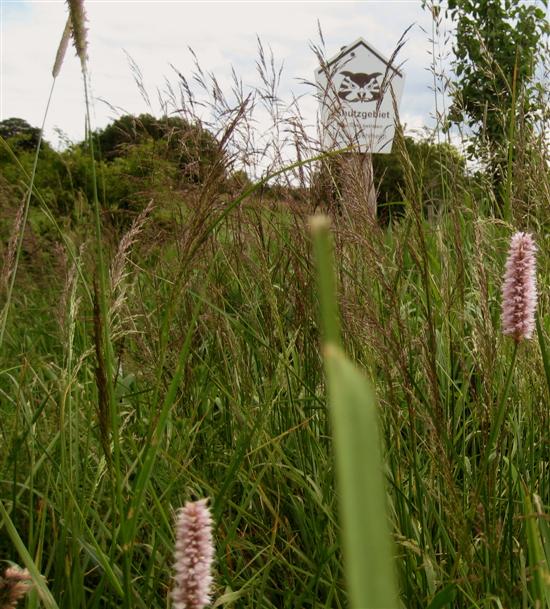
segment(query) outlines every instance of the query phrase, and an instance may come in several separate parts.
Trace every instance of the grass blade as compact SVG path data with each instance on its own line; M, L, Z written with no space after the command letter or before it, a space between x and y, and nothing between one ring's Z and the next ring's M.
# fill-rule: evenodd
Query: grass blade
M532 502L527 489L522 484L522 498L526 527L528 552L529 562L532 573L532 587L536 605L542 609L550 608L550 570L544 552L544 543L542 532L537 525L539 519L543 520L544 514L538 508L535 513Z
M328 219L319 215L311 221L317 264L322 328L325 341L324 356L327 379L340 501L345 567L352 609L393 609L399 607L386 505L386 498L378 423L378 416L374 394L364 376L348 359L338 345L340 334L335 279Z
M339 486L346 570L352 607L356 609L392 609L398 607L396 586L388 521L375 397L368 382L337 346L328 345L325 349L325 357Z

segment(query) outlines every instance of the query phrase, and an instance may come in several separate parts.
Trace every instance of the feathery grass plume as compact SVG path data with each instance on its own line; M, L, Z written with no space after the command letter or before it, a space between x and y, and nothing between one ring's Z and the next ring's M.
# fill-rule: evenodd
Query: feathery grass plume
M113 260L110 271L111 285L111 290L113 293L117 291L126 276L125 270L125 266L128 260L128 255L130 250L136 241L142 231L147 220L153 208L153 199L151 199L146 207L140 213L134 221L129 229L122 238L119 244L117 252Z
M21 237L21 232L23 229L23 222L25 211L25 199L23 199L16 213L10 237L8 242L4 259L3 269L0 275L0 292L4 289L9 290L9 284L16 262L17 246L18 242Z
M511 239L502 290L502 317L503 333L512 337L516 342L531 338L535 325L535 312L537 299L536 276L536 245L530 233L516 232Z
M87 31L85 27L86 15L85 13L83 0L67 0L69 7L73 41L77 54L81 62L83 72L86 72L87 48Z
M66 52L71 34L72 26L71 21L71 17L69 16L66 23L58 48L55 59L53 68L52 73L53 78L57 78L61 68Z
M213 561L214 553L212 534L212 519L206 499L187 503L177 512L176 533L174 589L172 595L174 609L202 609L210 602L210 590L212 582L211 570Z
M32 587L31 576L27 569L21 569L16 566L8 567L0 578L0 609L15 609L18 603Z

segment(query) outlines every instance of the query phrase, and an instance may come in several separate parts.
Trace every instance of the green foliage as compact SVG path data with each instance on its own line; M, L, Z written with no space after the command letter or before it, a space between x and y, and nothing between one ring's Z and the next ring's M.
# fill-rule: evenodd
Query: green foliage
M462 183L466 182L466 161L453 146L447 143L436 143L426 140L416 140L410 137L404 137L406 155L414 169L423 203L425 207L429 206L436 210L443 206L447 197L446 185L451 181ZM378 194L378 203L381 208L382 218L395 214L402 214L403 206L391 204L402 201L406 189L404 165L403 160L398 152L387 155L373 155L373 165L375 184Z
M40 129L30 126L25 120L18 118L10 118L0 121L0 136L11 141L11 145L18 150L35 151L40 137Z
M502 142L506 137L507 133L500 114L504 110L510 111L514 101L512 88L521 93L522 110L529 111L534 103L533 91L530 87L540 55L543 35L549 32L544 9L531 2L518 2L514 0L448 0L448 12L457 25L454 68L459 80L450 116L451 120L458 122L466 121L471 126L477 128L478 135L483 131L491 141Z
M105 128L94 133L94 141L97 142L101 157L108 161L131 155L131 149L148 141L163 143L156 151L157 155L176 164L182 172L182 180L194 183L202 183L215 165L223 176L224 170L224 160L217 141L211 133L199 124L192 124L179 117L165 117L157 118L149 114L142 114L138 116L123 115Z
M42 277L40 284L20 274L0 360L0 438L5 449L0 456L0 497L6 513L0 532L1 555L18 563L33 560L60 609L120 607L125 584L134 609L166 609L173 549L173 511L191 497L211 496L216 517L217 564L215 598L235 599L234 607L278 609L349 608L344 572L332 438L316 316L318 304L312 285L314 274L306 225L286 208L246 207L226 217L190 258L189 231L197 212L190 206L184 218L174 213L162 240L155 217L132 238L118 282L110 288L108 316L115 358L113 413L119 426L100 423L92 301L95 260L85 252L59 266L33 261ZM486 477L482 461L510 366L511 348L499 333L500 284L510 229L467 201L460 191L450 189L449 212L429 222L408 205L402 221L385 230L337 223L335 254L343 344L353 363L330 372L342 395L357 394L357 420L376 414L355 369L372 379L376 395L388 505L402 603L407 609L503 607L523 609L544 598L548 559L546 518L550 510L547 391L540 345L548 346L548 246L539 230L540 340L521 345L508 397L508 409ZM376 443L351 420L348 431L355 438L343 448L371 454ZM113 499L115 471L105 452L117 439L120 449L121 501ZM533 229L545 212L543 201L523 227ZM363 460L354 460L356 476L369 478ZM352 540L359 541L377 521L369 521ZM123 571L126 548L133 552L128 574ZM115 279L113 259L107 259L111 282ZM335 407L345 413L348 396ZM123 539L116 523L126 527Z
M436 143L426 140L417 140L410 137L404 137L404 152L412 166L417 180L418 189L422 197L422 204L425 210L429 207L435 210L442 208L447 197L446 185L452 180L455 185L467 183L466 161L454 147L446 143ZM404 200L406 188L406 179L403 158L395 145L392 154L372 154L374 182L377 193L378 212L379 220L386 225L392 217L402 216L405 208ZM342 181L346 179L342 172L339 159L335 157L323 161L318 172L314 176L312 182L312 191L321 208L326 207L327 202L340 200L344 185Z
M43 141L40 150L37 170L34 183L49 208L59 217L71 215L74 205L74 182L70 176L71 155L58 153L47 142ZM25 176L31 173L34 160L36 145L27 148L26 142L21 148L21 138L27 137L17 134L6 138L5 145L0 144L0 170L5 180L12 188L12 197L6 203L11 206L16 205L20 199L27 191L28 181ZM38 206L37 200L34 195L31 199L31 206ZM84 162L81 167L84 171Z
M536 113L543 108L534 74L544 52L544 41L550 31L544 8L536 3L513 0L448 0L447 12L456 24L456 41L454 47L454 69L457 79L452 90L453 104L449 113L449 121L469 125L476 137L471 146L471 151L487 161L494 178L500 183L505 176L504 164L508 153L506 143L513 145L513 124L520 121L524 127L532 126L536 118Z
M226 189L225 161L215 137L199 125L191 125L179 117L165 117L158 119L146 113L137 117L126 115L94 134L95 145L99 149L101 159L97 165L99 200L106 214L115 226L124 227L152 198L160 208L174 198L174 193L190 187L195 188L208 183L215 188ZM74 220L88 210L94 194L94 175L90 166L88 144L84 142L73 145L62 151L54 151L47 142L42 142L35 183L48 207L56 217ZM39 130L30 126L23 119L10 119L2 122L0 126L6 145L0 147L0 168L6 184L15 188L10 206L18 205L17 197L26 192L25 172L29 175L32 167ZM234 176L227 188L234 190L247 184L245 174ZM30 205L37 206L37 199L33 197Z

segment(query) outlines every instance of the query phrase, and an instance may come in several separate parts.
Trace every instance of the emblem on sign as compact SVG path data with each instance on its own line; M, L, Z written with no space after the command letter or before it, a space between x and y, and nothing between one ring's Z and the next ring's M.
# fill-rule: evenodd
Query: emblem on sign
M344 77L339 87L338 96L342 99L348 102L369 102L381 99L381 83L379 77L384 75L379 72L371 74L359 73L355 73L347 71L343 71L338 74Z

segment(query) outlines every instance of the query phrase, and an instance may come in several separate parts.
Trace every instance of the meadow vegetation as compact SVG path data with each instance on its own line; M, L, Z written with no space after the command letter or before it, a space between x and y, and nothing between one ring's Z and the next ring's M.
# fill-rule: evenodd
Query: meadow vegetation
M188 81L181 74L166 103L179 114L127 116L58 152L40 138L40 131L18 121L0 124L1 232L4 262L1 278L0 369L0 557L29 569L34 583L26 607L158 609L169 607L174 541L174 511L190 499L211 498L216 549L213 607L300 609L348 607L330 414L321 342L338 315L338 340L356 368L327 363L334 383L347 383L359 369L376 395L387 505L370 525L388 521L400 600L394 606L406 609L550 608L550 246L550 179L546 124L519 122L503 146L501 191L483 163L473 168L439 128L431 139L412 139L398 127L392 155L374 157L379 217L369 215L361 189L349 198L354 179L336 153L325 157L293 105L286 112L276 90L278 70L260 43L258 63L260 86L246 95L236 75L233 90L224 95L212 74L197 73L215 94L209 101L212 121L199 121ZM510 236L517 231L530 232L537 244L539 295L534 336L517 344L501 332L501 288ZM320 209L330 216L333 254L320 270L335 275L335 304L322 332L313 247L307 220ZM264 110L274 125L260 142L254 131L254 111Z

